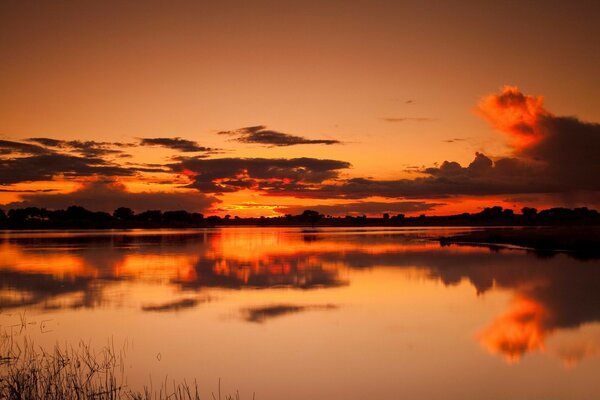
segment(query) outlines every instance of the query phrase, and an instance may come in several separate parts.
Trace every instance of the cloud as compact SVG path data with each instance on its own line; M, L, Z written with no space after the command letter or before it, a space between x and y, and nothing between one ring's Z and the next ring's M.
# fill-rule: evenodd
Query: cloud
M10 155L16 153L28 155L36 155L45 154L49 152L47 149L41 146L18 142L4 140L0 140L0 155Z
M145 146L159 146L183 152L211 152L217 150L208 147L200 146L197 142L184 139L177 137L172 138L140 138L140 145Z
M495 128L499 131L510 136L513 139L512 146L518 149L532 145L544 136L544 132L540 129L542 120L546 118L553 118L552 114L548 113L543 107L543 97L539 96L529 96L522 93L517 87L511 86L505 86L499 94L490 95L483 98L480 102L476 111L488 121Z
M190 211L204 211L220 201L214 197L195 192L128 192L122 184L114 181L96 180L85 184L81 189L68 193L45 194L41 193L22 195L22 201L6 204L4 208L41 207L52 209L63 209L73 205L78 205L94 211L105 211L110 212L119 207L128 207L138 211L153 209L169 210L182 209Z
M497 129L511 137L512 152L510 156L494 159L482 153L476 153L472 162L465 167L454 161L444 161L439 167L423 168L418 171L425 175L415 179L381 180L359 177L321 186L318 190L305 190L301 188L295 193L286 193L297 197L340 198L356 199L369 197L374 195L391 198L441 198L453 196L477 196L507 194L549 194L572 197L573 193L587 193L586 198L591 199L598 198L593 193L600 191L600 156L600 124L584 122L574 117L558 117L543 109L543 98L524 95L516 87L506 87L498 94L485 97L479 105L478 112Z
M400 201L396 202L356 202L344 204L326 205L312 205L308 207L303 205L280 207L276 209L277 213L298 215L308 208L318 211L323 214L328 215L368 214L370 215L388 213L394 215L394 214L412 212L430 211L436 207L444 205L444 203L435 203L419 201Z
M38 143L48 148L61 149L71 151L86 157L95 157L111 155L123 155L123 150L117 148L129 147L134 146L130 143L108 142L85 141L77 140L68 141L41 137L37 138L29 138L28 141ZM47 151L50 149L44 149Z
M0 193L43 193L54 192L57 190L55 189L6 189L0 188Z
M7 185L24 182L49 181L59 177L66 179L101 175L106 176L130 176L139 172L134 168L124 167L105 157L112 155L122 155L123 151L114 147L128 147L128 144L120 143L85 141L74 140L66 141L48 138L32 138L27 140L36 144L0 140L0 185Z
M557 184L557 191L569 192L576 190L600 190L600 180L596 179L600 171L600 158L596 155L600 154L600 124L585 122L573 117L562 117L554 115L543 108L543 98L524 95L517 88L506 86L499 94L485 97L478 107L480 113L498 130L510 136L513 140L514 156L524 162L537 163L543 166L536 177L540 182L549 181Z
M340 170L351 167L348 162L326 159L304 158L282 159L252 158L232 158L206 159L188 158L170 166L174 172L184 173L189 176L192 181L187 187L194 188L207 193L217 193L232 192L250 188L267 192L294 192L300 189L305 190L318 189L319 185L325 181L338 178Z
M235 140L242 143L248 143L261 144L273 147L277 147L297 145L308 144L322 144L329 145L342 143L338 140L328 139L310 139L300 136L293 135L266 129L265 125L261 125L257 126L247 127L232 131L222 131L218 134L236 136Z
M540 131L544 134L533 144L522 149L517 153L521 157L537 160L545 164L544 174L546 178L560 183L565 192L576 190L600 190L600 182L598 178L600 171L600 124L586 123L572 117L545 117L540 120L540 124L536 127L536 131Z
M427 175L414 179L380 180L365 178L353 178L329 184L320 185L318 189L314 189L298 186L288 193L284 188L279 192L270 192L270 194L288 195L304 198L335 198L358 199L376 196L391 198L445 198L454 196L467 195L479 196L501 194L549 192L560 190L556 183L549 180L539 181L541 174L541 168L538 164L527 163L515 158L507 158L493 161L482 153L476 153L474 160L465 168L458 163L446 161L439 167L426 168L417 171Z
M27 139L28 141L35 142L47 147L61 147L64 142L63 140L54 139L52 138L39 137L37 138L31 138Z
M135 169L122 167L118 165L110 163L101 158L95 157L84 157L55 153L45 153L43 154L12 158L8 158L0 159L0 185L6 185L24 182L43 181L50 181L55 177L60 175L66 178L82 177L99 175L106 176L130 176L135 174Z
M168 173L179 176L170 181L189 182L183 186L207 194L217 194L252 189L268 195L324 199L364 199L376 196L391 199L415 199L414 203L397 201L398 209L384 212L400 212L401 206L430 207L439 203L419 202L415 200L447 197L502 195L511 196L540 195L574 199L580 204L600 199L600 156L600 124L586 122L573 117L557 116L543 108L543 98L524 94L516 87L506 86L499 93L484 97L477 106L477 113L510 139L510 154L503 157L494 157L478 152L467 166L449 159L436 166L418 168L419 177L412 179L379 179L357 176L348 179L341 174L351 167L348 161L310 158L204 158L215 150L181 138L144 138L137 144L85 141L66 141L49 138L30 138L30 144L0 139L0 185L95 176L113 177L139 175L142 180L145 173ZM233 136L235 141L273 146L288 146L300 144L334 144L340 141L311 139L270 130L261 125L219 133ZM167 147L181 152L169 164L147 165L117 162L125 154L122 149L134 145ZM383 212L386 202L354 204L324 209L332 212ZM432 120L427 118L407 118L385 118L392 122ZM455 142L463 139L459 137L447 141ZM187 153L199 153L191 157Z

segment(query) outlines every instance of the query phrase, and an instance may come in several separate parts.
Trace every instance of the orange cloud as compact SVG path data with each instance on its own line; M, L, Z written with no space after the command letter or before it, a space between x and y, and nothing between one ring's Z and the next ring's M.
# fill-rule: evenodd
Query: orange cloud
M543 108L543 96L531 96L523 94L517 87L511 86L504 86L502 90L499 94L495 94L484 97L479 103L476 111L482 116L496 129L511 136L513 140L510 145L517 150L521 150L538 142L543 136L540 122L542 118L553 116Z

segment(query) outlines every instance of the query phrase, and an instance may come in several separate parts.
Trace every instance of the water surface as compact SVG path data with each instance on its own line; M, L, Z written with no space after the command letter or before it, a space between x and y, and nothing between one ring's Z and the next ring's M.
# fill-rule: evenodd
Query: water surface
M491 250L485 247L441 246L429 238L448 234L461 229L345 228L315 229L287 228L227 228L179 231L0 232L0 333L16 338L29 337L42 347L86 341L99 346L111 341L126 348L126 376L131 387L168 379L196 379L207 396L221 379L224 392L239 390L243 398L272 399L402 398L419 399L597 399L600 395L600 261L580 260L565 255L541 256L519 249Z

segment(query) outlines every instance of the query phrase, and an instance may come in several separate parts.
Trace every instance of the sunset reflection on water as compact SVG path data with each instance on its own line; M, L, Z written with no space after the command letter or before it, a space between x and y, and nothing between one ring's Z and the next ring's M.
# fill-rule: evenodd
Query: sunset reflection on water
M130 382L137 385L150 375L197 379L211 389L220 376L233 387L264 394L260 398L320 398L322 393L355 398L355 394L382 393L401 388L416 397L433 398L443 393L445 398L464 398L470 388L450 378L470 374L486 381L490 399L508 393L516 396L573 393L571 385L581 385L584 394L600 394L594 375L600 365L600 263L596 260L579 260L563 254L543 257L517 249L494 250L471 246L441 246L432 238L449 233L448 229L340 229L228 228L186 231L70 232L3 233L0 240L0 314L2 334L31 338L43 346L84 339L102 343L109 337L137 344L128 357ZM546 386L526 385L527 380L535 381L534 374L553 378ZM433 377L447 383L445 389L419 384ZM512 392L506 392L505 381L514 382ZM576 384L568 371L579 370ZM301 387L290 394L289 385ZM25 315L26 329L19 325Z

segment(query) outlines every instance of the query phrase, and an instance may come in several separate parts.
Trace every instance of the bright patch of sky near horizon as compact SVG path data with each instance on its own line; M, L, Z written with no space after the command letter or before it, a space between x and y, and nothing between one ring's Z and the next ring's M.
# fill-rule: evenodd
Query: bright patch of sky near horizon
M468 164L477 150L498 157L509 153L505 138L472 112L479 99L507 84L518 85L525 93L545 96L545 107L558 115L574 115L584 121L600 121L599 97L600 75L599 27L595 20L600 8L596 2L554 4L527 2L402 3L389 1L371 2L143 2L94 3L50 2L39 4L3 3L0 10L0 139L20 140L31 137L130 142L140 137L179 137L196 141L201 145L226 149L225 156L279 158L308 157L337 159L353 163L345 175L391 179L414 176L404 171L411 166L430 166L448 159ZM234 142L215 132L262 124L274 130L315 139L338 139L342 145L304 145L274 148ZM171 152L155 147L132 151L139 162L162 162ZM423 118L427 121L387 122L384 118ZM445 141L456 138L467 139L451 143Z

